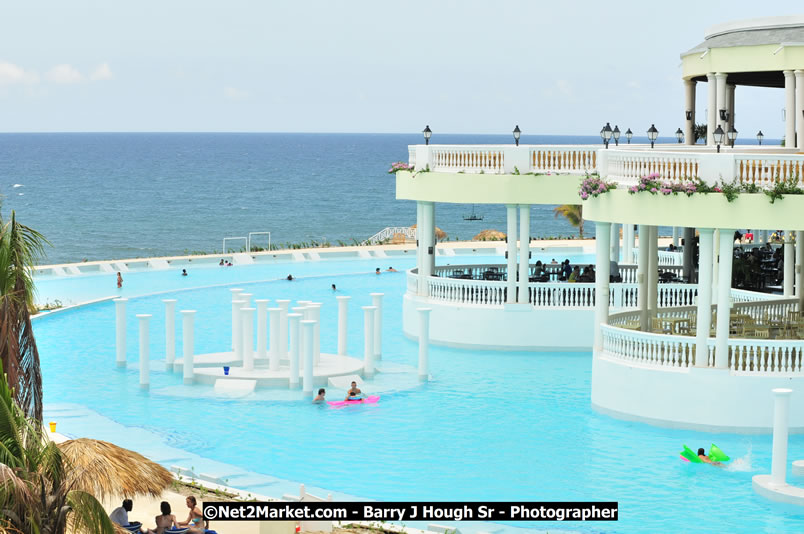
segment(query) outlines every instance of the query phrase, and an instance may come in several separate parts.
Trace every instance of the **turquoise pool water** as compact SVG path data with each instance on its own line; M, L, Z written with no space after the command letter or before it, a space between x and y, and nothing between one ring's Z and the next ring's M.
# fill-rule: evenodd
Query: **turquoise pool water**
M181 375L152 371L150 393L138 389L136 313L152 313L151 359L164 358L163 298L178 298L178 309L196 309L196 352L224 351L230 342L230 287L245 287L258 298L323 301L322 350L335 351L337 306L329 284L336 283L340 294L351 295L349 353L362 354L362 310L372 291L384 292L383 362L416 365L418 345L401 334L401 303L406 284L404 272L373 275L374 268L393 265L401 271L414 265L413 259L333 261L227 268L197 268L184 279L174 271L127 274L123 294L129 295L128 370L114 369L114 305L107 301L38 319L34 325L42 359L46 403L80 403L133 430L120 434L118 444L134 443L138 429L152 432L174 447L249 470L365 498L385 500L611 500L620 502L619 523L519 524L524 527L604 532L791 532L804 530L804 511L778 506L756 496L751 488L751 475L770 472L771 437L670 430L616 420L593 412L590 406L591 353L509 353L431 348L431 382L386 393L377 405L338 410L312 405L297 394L229 400L215 397L210 386L181 386ZM80 299L115 294L113 275L41 280L40 292ZM724 470L681 462L677 457L682 444L708 447L713 441L736 460L732 469ZM790 460L804 458L804 436L790 437ZM58 430L71 434L70 419L64 419ZM277 280L290 273L299 278L294 281ZM467 258L448 258L451 263L468 263ZM181 333L177 333L177 352L181 353ZM486 257L470 261L500 261ZM134 297L161 291L165 294Z

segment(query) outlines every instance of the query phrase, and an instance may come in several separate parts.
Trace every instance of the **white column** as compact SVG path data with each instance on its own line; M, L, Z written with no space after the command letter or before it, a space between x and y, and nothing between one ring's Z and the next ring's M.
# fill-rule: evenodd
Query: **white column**
M175 359L175 311L176 299L163 299L165 306L165 340L166 346L165 353L166 371L170 372L172 369L173 363Z
M348 303L351 297L347 296L337 296L338 306L338 355L343 356L347 355L348 313Z
M673 247L678 247L679 245L679 227L673 226L672 229L672 243Z
M804 274L802 266L804 263L804 241L804 231L796 231L796 240L795 255L796 259L795 272L795 294L799 299L799 311L804 310L804 291L802 290L804 287Z
M610 233L610 261L620 262L620 228L622 228L622 225L617 223L612 223Z
M241 319L243 336L243 340L242 344L243 348L243 369L249 371L254 369L254 333L253 328L255 308L245 307L241 309Z
M436 220L435 203L430 202L429 205L430 238L430 240L432 247L433 253L428 255L429 263L429 276L432 276L435 271L437 238L435 234L436 224Z
M321 309L322 303L312 302L308 307L311 313L311 319L317 322L314 328L314 337L313 341L314 345L313 351L314 363L315 366L319 365L321 353L320 346L320 335L321 313Z
M315 321L309 320L301 320L303 341L302 344L304 352L303 392L305 396L311 396L313 392L313 359L314 335Z
M289 313L288 316L290 349L289 350L289 385L290 389L298 389L300 380L299 371L300 350L300 321L303 315L299 313Z
M727 122L728 129L727 131L731 130L734 124L735 91L736 86L733 84L727 84L726 90L727 96L727 109L729 118Z
M269 369L274 371L279 369L279 363L281 355L280 346L280 340L282 339L280 335L280 316L282 311L281 308L268 308L269 320L269 341L270 345L269 358Z
M529 281L529 269L530 217L530 205L519 205L520 222L519 243L519 270L518 293L518 303L529 303L528 287Z
M507 262L506 303L516 303L517 253L517 205L506 205L507 217L507 229L506 240Z
M681 277L690 282L694 282L694 266L695 260L694 256L695 240L695 229L690 227L684 227L682 233L684 247L682 255L682 265L683 269Z
M783 296L788 297L792 297L794 294L795 258L794 246L792 242L792 230L785 230L784 236L783 255L784 268L783 277Z
M281 359L285 359L287 356L288 342L288 328L287 317L290 300L283 299L279 299L275 302L280 309L279 334L278 344L279 342L279 354Z
M784 77L785 99L785 147L795 147L796 118L795 114L796 106L796 79L794 71L787 70L783 71Z
M237 334L238 331L236 326L239 321L239 308L235 309L233 305L232 310L232 319L231 323L232 327L232 350L236 352L236 346L239 342L239 337ZM244 290L241 288L233 288L230 289L232 300L232 302L240 300L240 295Z
M797 139L797 147L799 152L804 152L804 70L794 70L795 80L795 111Z
M774 417L773 430L772 453L771 483L781 486L786 484L787 458L788 441L789 419L789 405L792 389L782 388L777 388L772 390L774 397Z
M243 302L238 299L232 301L232 331L235 336L233 343L233 352L234 360L238 361L242 361L242 334L240 310L243 306Z
M640 329L643 331L649 331L650 324L648 310L648 285L649 255L649 249L650 233L648 225L639 225L638 229L639 237L638 259L637 266L638 300L638 305L640 313Z
M695 106L696 100L695 95L697 82L693 80L684 80L685 106L685 123L684 121L685 144L690 145L695 144L694 132L695 116ZM687 110L691 112L692 116L690 120L687 120L686 115Z
M240 297L238 300L244 301L243 302L241 309L244 307L251 307L251 299L253 296L253 294L244 292L240 294Z
M760 242L763 244L768 242L769 238L769 231L767 230L761 230L760 233Z
M717 123L726 133L728 129L728 123L720 117L720 109L727 109L727 98L726 83L728 75L727 73L716 73L717 107ZM727 139L724 139L724 144L727 144Z
M374 356L374 362L378 361L382 359L382 327L383 299L384 293L371 293L372 300L372 304L376 309L374 321L374 332L373 336Z
M720 253L719 270L719 278L717 298L717 313L715 359L715 367L723 369L728 368L728 345L731 299L730 291L731 283L734 229L721 229L719 244Z
M419 315L419 340L418 376L420 381L429 381L429 323L431 308L417 308Z
M608 322L609 302L609 281L610 271L609 254L611 234L610 231L611 223L603 222L596 222L596 264L595 287L595 343L594 347L596 351L602 350L602 333L600 326ZM642 243L639 244L641 249Z
M183 349L183 380L184 384L192 384L194 381L194 318L196 311L192 310L183 310L180 312L182 317Z
M291 312L298 314L301 316L300 320L312 320L310 309L306 306L298 306L290 309ZM304 336L300 333L299 340L299 368L303 370L304 364Z
M629 264L633 264L633 257L632 259L634 244L634 235L633 224L629 223L623 223L623 242L622 263Z
M708 93L707 120L707 145L711 146L715 146L713 134L717 127L718 114L717 109L717 85L715 75L714 73L708 73L707 76Z
M713 236L713 244L714 242L712 259L713 267L713 279L712 283L713 289L712 293L713 297L713 304L717 303L719 283L719 275L720 267L719 269L720 241L720 230L715 228Z
M267 346L268 333L267 316L267 305L270 299L256 299L255 302L257 309L257 349L256 358L263 359L268 359Z
M115 304L116 322L116 363L117 367L126 367L126 359L126 306L127 298L119 298L114 300Z
M150 360L149 349L150 345L149 336L149 323L151 316L150 314L137 314L136 316L139 320L139 382L142 389L149 389L149 366Z
M713 241L713 228L699 228L699 271L697 305L696 348L695 367L708 367L708 342L711 325L712 279L712 262L708 260L712 257Z
M422 202L422 208L423 222L419 236L420 245L423 241L423 260L422 274L424 278L422 282L423 284L423 295L429 295L429 290L428 281L430 276L432 276L435 259L435 238L434 233L435 229L434 222L434 204L431 202Z
M426 251L423 228L424 224L424 211L423 202L417 200L417 227L416 231L417 243L417 288L417 294L421 296L425 295L426 288L425 287L423 275L424 267L424 258Z
M648 277L648 299L647 303L649 316L652 318L656 316L656 311L658 307L658 227L651 225L649 229L650 240L649 240Z
M364 377L371 378L374 376L374 368L373 355L374 351L373 338L373 329L374 315L377 309L373 306L363 306L364 314Z

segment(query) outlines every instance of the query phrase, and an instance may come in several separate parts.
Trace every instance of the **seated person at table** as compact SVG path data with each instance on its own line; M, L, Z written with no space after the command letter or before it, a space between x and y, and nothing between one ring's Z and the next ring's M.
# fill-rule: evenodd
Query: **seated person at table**
M610 281L616 282L620 282L622 280L620 275L619 264L615 261L610 261Z
M580 268L577 264L572 270L570 275L569 276L568 281L572 283L579 282L579 279L581 275L580 270Z
M535 265L533 269L533 276L535 277L539 277L543 274L544 270L542 263L539 259Z
M568 259L564 259L566 260L563 263L562 272L562 276L566 277L565 278L569 277L572 271L572 268Z
M345 399L346 401L351 400L362 400L362 392L357 386L356 381L351 381L351 387L348 391Z
M595 282L595 274L593 265L588 265L583 271L579 279L580 282Z

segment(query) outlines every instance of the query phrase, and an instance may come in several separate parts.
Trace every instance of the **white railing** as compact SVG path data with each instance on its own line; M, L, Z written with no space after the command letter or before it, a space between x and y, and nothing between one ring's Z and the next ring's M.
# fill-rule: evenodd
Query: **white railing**
M685 369L694 365L696 338L689 336L679 336L656 334L624 329L609 325L601 325L604 355L612 359L619 360L632 364L652 366L667 369Z
M535 283L529 284L529 301L534 307L541 308L590 308L594 307L595 301L595 283L577 283L557 282L555 283Z
M638 271L638 266L633 264L619 264L619 273L622 278L622 283L638 283L637 275ZM683 266L679 265L660 265L660 271L673 273L676 277L681 278L683 274Z
M729 368L736 374L761 375L790 374L802 374L802 350L804 350L804 341L798 340L768 340L746 339L730 339L728 344L730 353Z
M386 227L361 243L361 245L369 245L383 242L397 235L402 235L410 239L416 239L416 228L410 227Z
M418 171L428 169L439 172L476 174L481 173L497 174L534 173L564 173L581 174L594 172L597 167L597 152L600 145L416 145L409 147L409 163Z
M797 156L769 155L771 156L753 155L735 155L735 174L741 183L753 183L761 187L766 186L772 186L777 180L795 178L800 184L804 176L804 158Z
M549 173L547 172L582 174L595 172L597 165L597 154L598 146L570 146L555 145L551 146L529 146L529 164L527 168L528 172L541 173Z
M778 295L733 288L731 290L731 297L734 303L746 302L769 301L777 301L781 299Z
M505 302L505 295L506 283L501 281L482 281L432 277L428 277L427 281L430 299L443 302L492 306L502 306Z
M406 273L407 283L407 293L412 294L417 294L418 290L418 276L416 273L416 268L408 270Z
M700 161L704 154L669 152L642 152L623 150L610 150L606 155L607 159L606 178L615 181L625 186L636 185L641 177L656 173L663 179L669 180L682 181L700 176Z
M442 145L430 147L429 167L433 171L444 172L485 173L500 174L506 172L505 161L506 147L494 146L482 146L460 145L451 146ZM421 163L417 155L416 161Z
M679 266L683 265L683 252L674 252L663 250L657 251L658 257L658 265L663 266ZM634 263L638 263L638 258L639 248L633 248L631 261Z

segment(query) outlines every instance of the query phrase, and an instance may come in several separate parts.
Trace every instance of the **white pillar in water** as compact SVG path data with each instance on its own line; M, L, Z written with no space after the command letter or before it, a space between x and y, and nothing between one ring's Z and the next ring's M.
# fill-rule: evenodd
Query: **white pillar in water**
M267 348L268 330L267 319L267 305L270 299L256 299L255 302L257 310L257 349L256 358L265 359L268 357Z
M288 343L288 327L287 318L290 300L280 299L275 301L276 302L281 311L279 325L279 353L280 359L284 359L287 357Z
M347 352L347 338L348 316L348 303L351 297L347 296L337 296L336 298L338 302L338 346L337 355L344 356Z
M166 371L171 372L175 359L175 310L177 299L163 299L165 306L165 324L166 344L165 355Z
M243 306L241 307L251 307L251 299L253 296L253 294L244 292L240 294L240 298L238 300L244 301L243 302Z
M239 320L239 313L233 306L232 311L232 319L231 323L232 327L232 343L231 347L234 352L236 345L238 342L237 328L236 326ZM232 302L240 300L239 296L244 290L241 288L233 288L230 289L232 300Z
M241 309L241 318L243 337L243 370L254 370L254 335L253 328L255 308L245 307Z
M299 373L300 367L299 363L300 357L300 322L302 314L293 312L288 314L289 336L289 341L290 345L289 352L289 389L297 389L299 386L300 378Z
M300 315L300 320L311 320L309 307L305 306L292 307L290 311ZM299 334L299 368L303 370L304 364L304 336L301 334Z
M320 348L320 334L321 312L322 303L312 302L309 307L311 310L311 317L316 323L314 330L314 341L313 339L314 346L313 351L314 361L314 365L319 365L321 353Z
M183 330L183 380L184 384L192 384L194 381L194 318L196 311L192 310L181 310Z
M787 458L788 438L789 414L789 403L792 390L785 388L777 388L772 390L774 394L774 416L772 452L771 483L782 486L786 483Z
M152 316L149 314L137 314L136 316L139 320L139 371L140 387L143 389L149 389L149 364L150 360L149 349L150 345L149 336L149 321Z
M311 396L313 392L313 352L314 344L313 339L314 335L315 321L309 320L301 320L304 354L303 390L304 396Z
M269 369L276 371L279 367L279 361L281 356L280 351L280 342L281 338L279 333L280 327L280 322L281 308L268 308L269 317L270 331L269 340L270 344L269 359Z
M126 361L126 306L127 298L114 299L115 304L116 322L116 363L117 367L125 367L127 362Z
M417 308L419 315L419 347L418 370L419 381L429 381L429 323L431 308Z
M240 309L243 307L243 301L239 300L235 300L231 302L232 310L232 330L235 337L233 343L233 355L235 361L242 361L242 333Z
M374 375L374 360L373 362L374 348L373 337L374 329L373 325L374 321L374 316L377 308L373 306L363 306L364 314L364 378L372 378Z
M374 362L378 361L382 359L382 325L383 299L384 293L371 293L372 301L372 305L377 308L375 313L374 324L373 344L374 350Z

